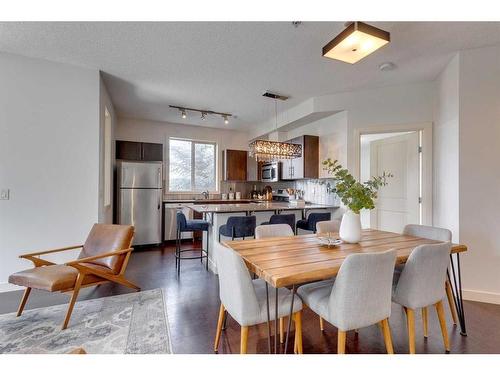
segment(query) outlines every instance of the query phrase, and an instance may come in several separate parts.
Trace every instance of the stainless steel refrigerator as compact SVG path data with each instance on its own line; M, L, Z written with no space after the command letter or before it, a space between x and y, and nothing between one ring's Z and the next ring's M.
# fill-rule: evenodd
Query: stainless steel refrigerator
M117 164L118 212L118 223L133 225L135 228L134 245L156 244L162 242L161 238L162 202L162 162L123 161L119 160Z

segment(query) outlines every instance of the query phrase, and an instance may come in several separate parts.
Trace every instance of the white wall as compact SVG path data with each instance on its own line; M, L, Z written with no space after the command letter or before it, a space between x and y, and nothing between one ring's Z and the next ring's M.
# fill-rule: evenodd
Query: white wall
M116 140L123 140L144 142L161 143L164 145L164 160L168 153L167 143L169 137L174 137L218 142L218 166L219 174L222 170L222 159L221 154L224 149L248 150L248 134L245 132L215 128L204 127L180 124L118 117L116 132Z
M359 176L359 158L357 154L359 150L359 141L358 136L359 132L367 132L371 129L376 130L388 126L403 131L405 125L428 123L432 122L433 116L433 100L434 88L432 82L402 85L385 87L377 89L357 91L319 97L315 98L315 110L321 112L329 110L345 110L347 114L347 167L355 176Z
M108 207L104 205L104 187L105 173L104 142L105 138L104 134L105 128L105 109L108 109L111 119L111 166L109 176L106 176L110 179L111 185L111 194L114 195L114 185L113 172L115 164L115 153L116 149L115 138L116 118L117 118L113 104L101 77L99 77L99 149L99 214L99 222L104 223L113 223L113 198L111 198L111 203Z
M320 177L328 177L328 173L322 169L321 162L329 157L333 160L337 159L341 164L346 165L347 159L347 112L340 112L338 113L287 132L286 139L291 139L303 135L316 135L320 137L319 150L319 154L320 168L319 173Z
M10 189L10 200L0 200L0 283L5 283L10 273L32 266L30 262L18 259L19 254L36 250L82 243L91 226L98 218L99 136L99 72L41 60L0 53L0 187Z
M459 99L460 107L459 159L460 227L460 241L469 247L469 251L463 257L463 281L466 298L500 303L500 127L500 46L495 47L467 50L460 53Z
M459 58L458 53L438 77L435 82L436 86L434 113L433 146L434 163L433 188L433 225L450 229L452 232L454 241L459 242L459 120Z

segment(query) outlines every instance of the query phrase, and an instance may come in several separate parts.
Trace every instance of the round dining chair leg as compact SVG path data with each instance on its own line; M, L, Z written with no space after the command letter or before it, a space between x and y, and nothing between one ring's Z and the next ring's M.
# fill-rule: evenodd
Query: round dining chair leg
M298 354L303 354L302 332L302 326L301 311L296 311L298 312L294 313L295 331L296 352Z
M240 349L240 354L246 354L247 352L248 333L249 327L247 326L242 326L241 329Z
M221 302L219 313L216 334L214 342L214 352L218 353L218 349L221 335L223 323L225 315L225 309L223 304Z
M425 338L428 338L428 311L427 307L423 307L421 310L422 314L423 332Z
M416 350L415 349L415 319L414 310L410 309L411 308L406 308L407 320L408 337L409 343L409 353L411 354L415 354Z
M451 288L450 284L447 279L445 282L445 288L449 307L454 325L457 325L458 320L457 313L455 305Z
M279 322L280 344L283 344L284 342L284 319L282 316L280 319L279 317Z
M391 333L388 319L384 319L384 320L380 322L381 324L384 340L386 348L388 354L394 354Z
M446 323L445 315L442 301L440 301L435 304L435 306L438 317L441 329L444 344L446 352L450 352L450 346Z
M338 334L338 348L337 353L340 354L345 354L346 335L346 332L344 331L340 331L339 329Z

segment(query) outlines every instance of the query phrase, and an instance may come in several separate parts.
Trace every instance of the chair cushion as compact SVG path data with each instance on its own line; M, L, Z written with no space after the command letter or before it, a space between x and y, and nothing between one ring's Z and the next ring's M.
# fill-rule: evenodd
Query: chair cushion
M304 304L323 318L328 319L328 309L329 303L328 303L334 283L335 279L329 279L304 285L298 288L297 293L301 298Z
M131 246L134 230L134 226L124 225L100 224L94 224L90 232L79 256L79 259L94 256L113 251L126 249ZM91 263L107 267L115 273L119 273L125 256L113 256L92 261Z
M183 231L192 231L197 230L204 231L208 231L209 226L209 222L199 219L195 219L193 220L188 220L187 219L186 224L182 230Z
M64 265L52 265L48 266L45 266L33 268L15 273L9 276L9 283L25 287L29 287L35 289L39 289L53 292L54 291L60 291L73 288L74 286L79 272L76 268ZM97 269L107 273L112 273L108 267L88 263L81 263L90 268ZM83 284L88 284L104 280L101 278L93 275L89 275L84 278Z

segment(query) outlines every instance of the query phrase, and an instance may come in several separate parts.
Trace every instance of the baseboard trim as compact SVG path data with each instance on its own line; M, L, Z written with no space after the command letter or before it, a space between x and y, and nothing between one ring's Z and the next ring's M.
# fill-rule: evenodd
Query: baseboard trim
M25 289L23 287L15 285L5 282L1 283L0 284L0 293L10 292L13 291Z
M465 300L488 303L495 304L500 304L500 293L484 292L486 291L469 290L463 289L462 292L464 301Z

